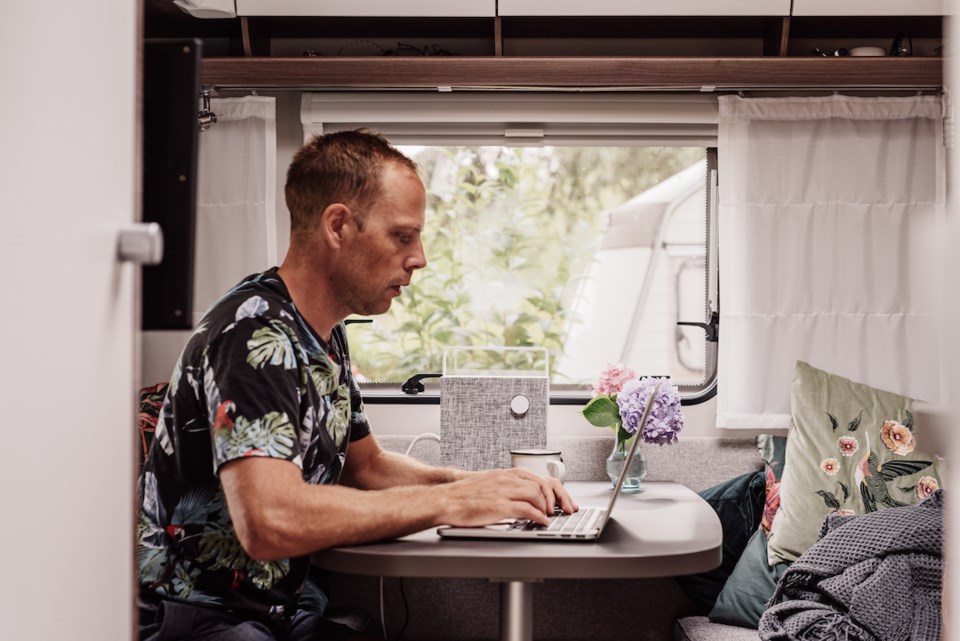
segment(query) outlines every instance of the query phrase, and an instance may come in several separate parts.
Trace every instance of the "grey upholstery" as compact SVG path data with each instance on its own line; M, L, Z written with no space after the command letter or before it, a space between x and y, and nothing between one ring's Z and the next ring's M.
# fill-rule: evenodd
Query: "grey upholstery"
M762 463L753 438L688 437L668 446L640 445L648 463L648 480L666 480L679 482L696 491L702 490L747 472L761 469ZM548 447L562 451L569 481L591 481L605 479L604 461L612 449L614 441L612 434L608 436L584 437L557 437L548 439ZM440 464L440 446L435 440L419 439L410 454L415 458L429 464ZM415 437L403 435L378 435L378 440L386 450L404 453Z
M757 630L714 623L710 622L705 616L685 617L677 621L674 628L674 641L759 641L759 635Z

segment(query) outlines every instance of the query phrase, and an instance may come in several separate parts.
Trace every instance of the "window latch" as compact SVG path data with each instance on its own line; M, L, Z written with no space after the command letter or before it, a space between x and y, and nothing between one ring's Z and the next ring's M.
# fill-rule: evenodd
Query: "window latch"
M705 339L710 342L717 342L719 334L719 313L715 311L711 313L711 314L709 323L691 322L677 322L677 325L684 326L694 326L702 328L706 333Z
M415 395L425 391L425 387L421 381L427 378L438 378L442 377L442 373L420 373L411 377L401 385L401 391L406 394Z

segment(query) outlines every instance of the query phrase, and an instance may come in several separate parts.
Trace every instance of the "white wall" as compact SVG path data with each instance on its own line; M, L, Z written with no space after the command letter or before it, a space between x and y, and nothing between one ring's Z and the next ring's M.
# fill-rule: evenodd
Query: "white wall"
M382 434L400 434L415 435L425 432L440 433L440 405L407 405L367 403L366 408L374 432ZM753 430L720 430L715 427L716 398L705 402L683 408L685 424L681 437L700 436L748 437L761 433ZM561 405L551 405L548 414L548 435L553 436L604 436L612 433L606 428L599 428L591 425L580 414L581 406ZM784 430L770 430L769 433L785 435Z
M948 223L941 250L944 263L941 291L944 307L941 312L944 328L941 335L948 339L944 355L945 373L945 398L950 420L944 431L951 435L960 419L960 342L956 330L956 323L960 315L960 300L956 295L956 284L960 271L960 253L956 252L960 244L960 200L957 190L960 185L960 153L957 146L960 142L957 131L949 131L947 165ZM957 567L956 558L960 549L960 511L949 503L947 515L947 546L949 554L945 579L946 589L943 609L946 619L947 629L943 637L943 641L960 641L960 572ZM946 63L945 86L953 96L952 112L947 116L954 120L957 116L956 93L960 85L960 58L951 46ZM954 38L958 35L957 3L944 0L945 14L949 16L945 21L946 42L955 42ZM960 454L960 440L947 436L950 447L948 456L955 462Z
M118 231L134 222L137 212L137 3L106 0L42 2L4 2L0 7L0 138L4 152L0 158L0 270L4 274L2 330L4 370L0 377L4 455L0 470L0 537L3 559L0 574L0 638L11 641L130 641L134 627L134 404L130 389L134 386L136 266L117 262Z

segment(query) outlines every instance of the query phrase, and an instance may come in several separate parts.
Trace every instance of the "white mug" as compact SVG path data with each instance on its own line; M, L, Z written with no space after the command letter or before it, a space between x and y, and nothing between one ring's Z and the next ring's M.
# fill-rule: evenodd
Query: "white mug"
M535 449L524 449L520 450L510 450L512 467L521 467L545 477L555 478L563 483L565 476L565 466L562 460L561 452L557 450Z

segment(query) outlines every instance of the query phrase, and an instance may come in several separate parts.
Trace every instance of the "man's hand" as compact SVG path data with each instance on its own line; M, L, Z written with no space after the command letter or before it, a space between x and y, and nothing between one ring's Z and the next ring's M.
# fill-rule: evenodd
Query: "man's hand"
M441 523L458 526L474 526L485 525L509 518L525 518L545 525L549 524L548 515L553 515L556 505L569 514L579 509L562 484L556 479L543 477L523 468L511 468L474 473L465 479L434 487L442 502Z

